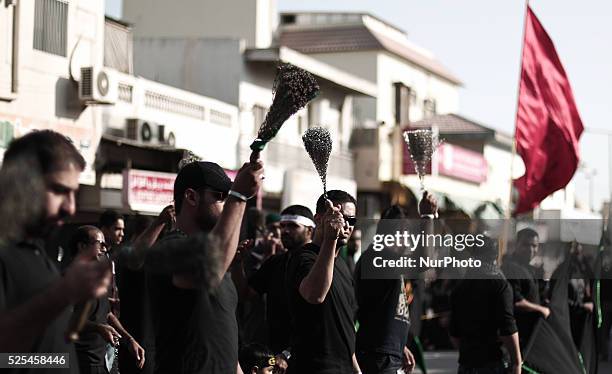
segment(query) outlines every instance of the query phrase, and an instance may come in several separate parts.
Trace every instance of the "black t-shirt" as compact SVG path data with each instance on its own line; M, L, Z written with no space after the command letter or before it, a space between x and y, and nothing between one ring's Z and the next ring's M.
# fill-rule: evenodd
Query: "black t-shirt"
M99 333L92 331L84 331L80 333L79 339L75 344L79 361L85 365L100 366L105 365L106 343L104 339ZM88 315L88 321L97 324L108 324L108 315L110 311L110 306L107 297L96 299ZM80 314L85 304L80 304L75 307L75 313Z
M60 277L58 270L49 258L40 243L23 242L17 244L0 247L0 311L11 310L18 307L32 298L43 292ZM69 353L70 369L2 369L7 373L27 373L40 374L48 372L57 373L78 373L77 357L73 344L66 343L64 338L73 308L67 306L34 342L27 352L32 353Z
M502 358L502 353L498 337L511 335L517 331L516 323L513 314L513 300L512 291L501 272L492 272L482 279L463 279L451 293L451 308L450 335L460 339L459 363L467 367L478 368L492 363L501 362ZM478 278L473 273L469 278Z
M172 275L158 272L155 266L158 262L155 256L172 258L172 251L178 251L180 256L187 252L181 252L182 245L195 246L198 242L193 237L188 239L184 234L173 232L159 242L148 254L145 267L147 274L147 294L149 298L153 325L155 334L155 373L168 373L235 374L238 360L238 328L236 319L237 293L230 276L226 273L220 285L213 290L203 288L193 289L179 289L172 284ZM189 259L181 259L185 264Z
M308 275L316 260L320 247L312 243L306 245L297 252L292 254L288 263L286 275L287 280L289 308L292 319L292 361L289 367L290 373L313 373L324 374L352 373L352 356L355 351L355 338L354 321L356 306L354 296L353 279L344 260L340 257L335 258L332 284L323 304L311 304L302 298L299 292L299 287L303 279Z
M287 264L289 257L289 251L281 254L275 255L266 260L261 266L248 280L250 286L260 294L266 294L266 316L269 332L269 348L276 353L280 352L290 346L291 330L290 331L291 323L287 298L287 290L285 284L285 275Z
M502 269L503 273L512 287L513 293L513 299L515 303L524 299L530 302L538 304L541 302L540 298L538 282L535 278L535 273L532 267L528 265L526 266L520 264L510 259L508 259L503 261Z
M372 352L388 354L403 357L403 347L407 344L410 324L409 307L407 301L403 282L401 277L397 279L362 279L362 265L372 263L374 256L384 256L387 260L399 257L397 253L384 249L378 253L370 249L363 253L356 265L355 274L355 289L358 308L357 319L359 323L359 329L357 333L357 352Z
M146 299L145 274L144 269L133 270L128 267L128 258L130 255L131 247L125 246L122 250L116 261L117 271L116 277L118 290L121 297L121 312L120 321L124 328L141 344L147 344L152 338L152 334L150 331L150 324L147 323L148 318L148 308L146 308Z
M530 265L523 265L515 261L507 256L502 265L502 271L506 278L513 292L513 303L525 300L536 304L540 304L541 300L538 283L535 276L535 270ZM525 311L515 308L514 313L519 331L519 336L521 348L525 348L540 316L540 313Z

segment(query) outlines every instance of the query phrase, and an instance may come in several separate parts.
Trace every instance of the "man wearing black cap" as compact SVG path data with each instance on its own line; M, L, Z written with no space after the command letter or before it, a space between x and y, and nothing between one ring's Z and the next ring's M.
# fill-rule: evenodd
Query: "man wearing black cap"
M235 313L237 298L235 287L226 272L234 257L238 243L240 226L248 198L256 194L263 178L263 167L261 161L245 164L239 171L233 184L219 165L209 162L193 162L183 167L175 180L174 195L176 214L176 229L149 251L144 265L148 275L148 289L155 333L155 373L232 373L240 372L238 364L238 331Z

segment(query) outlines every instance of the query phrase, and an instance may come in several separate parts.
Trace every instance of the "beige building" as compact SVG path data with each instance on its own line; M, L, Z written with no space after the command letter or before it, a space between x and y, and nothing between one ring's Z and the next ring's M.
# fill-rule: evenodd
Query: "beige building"
M97 105L85 105L79 98L80 67L91 66L101 67L103 63L104 2L93 0L66 1L62 0L36 0L31 1L4 1L0 3L0 76L0 154L12 138L37 129L53 129L70 137L87 160L87 171L82 175L81 182L90 185L95 184L94 161L103 126L101 107Z
M109 207L123 211L155 214L172 201L171 190L178 164L188 150L201 157L217 162L231 173L241 166L236 153L226 149L236 149L239 131L238 110L236 106L211 98L144 79L133 75L132 40L129 25L105 17L104 1L94 0L54 0L0 1L0 116L0 157L12 139L34 130L52 129L68 136L87 160L87 170L82 174L76 221L95 222L99 212Z
M360 214L373 218L391 203L413 204L415 199L402 178L402 156L405 145L401 135L402 128L413 122L439 114L454 113L459 109L459 89L461 82L427 50L410 42L405 32L397 27L368 13L316 12L290 12L281 14L277 37L281 45L287 46L318 60L345 70L375 84L378 94L376 98L357 98L354 103L355 129L351 142L356 165L355 172L359 193Z
M298 203L313 207L322 190L320 179L303 147L301 136L309 127L321 125L330 129L334 143L328 171L328 186L356 194L353 160L349 145L355 123L353 103L363 97L375 98L378 93L376 84L350 72L274 42L275 22L268 15L276 13L274 1L253 1L244 6L244 2L201 1L189 7L172 7L164 2L133 1L124 2L124 18L134 26L135 71L138 75L170 85L222 100L238 107L240 128L237 147L227 148L226 152L236 152L239 160L247 160L250 153L248 146L255 139L257 130L272 102L272 86L278 61L287 62L313 73L321 88L321 93L312 103L288 120L279 133L262 154L266 169L262 208L276 210L288 205Z

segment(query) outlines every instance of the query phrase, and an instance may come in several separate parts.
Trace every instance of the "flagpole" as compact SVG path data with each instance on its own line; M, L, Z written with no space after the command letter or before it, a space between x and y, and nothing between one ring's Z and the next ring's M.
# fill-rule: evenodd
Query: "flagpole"
M515 127L512 136L512 141L510 167L510 178L509 182L510 186L509 191L508 202L502 234L501 242L499 247L498 260L501 263L503 256L507 249L510 221L512 213L512 199L514 188L513 182L514 166L517 151L516 146L516 123L518 119L520 94L522 86L522 77L526 30L527 24L527 20L529 9L529 0L525 0L525 11L523 27L522 40L520 58L518 79L516 107L515 114Z

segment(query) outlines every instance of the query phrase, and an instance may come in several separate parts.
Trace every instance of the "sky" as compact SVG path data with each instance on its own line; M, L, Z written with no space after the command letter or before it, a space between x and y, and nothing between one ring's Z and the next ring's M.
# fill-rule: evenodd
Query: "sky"
M463 81L464 85L460 92L460 114L487 126L512 134L516 113L520 58L524 21L525 1L518 0L278 0L279 11L367 11L406 31L411 41L429 50L451 71ZM530 5L553 41L570 80L585 129L581 139L581 161L586 168L577 172L575 178L577 200L585 206L589 204L589 184L585 175L595 173L593 179L593 204L598 210L603 201L610 198L609 174L610 166L608 136L592 132L600 128L612 134L612 24L608 19L612 13L612 1L606 0L531 0ZM120 18L121 0L107 0L107 14Z

